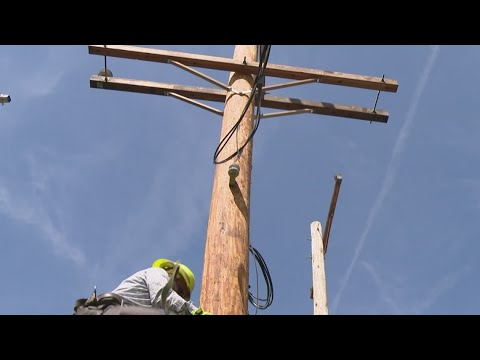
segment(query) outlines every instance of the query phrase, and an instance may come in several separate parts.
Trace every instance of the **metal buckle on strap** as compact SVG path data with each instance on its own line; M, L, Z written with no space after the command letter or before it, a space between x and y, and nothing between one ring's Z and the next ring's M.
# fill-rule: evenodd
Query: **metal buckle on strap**
M105 293L97 297L97 303L100 305L106 304L113 305L122 305L128 302L124 300L124 298L117 294L109 292L110 293Z

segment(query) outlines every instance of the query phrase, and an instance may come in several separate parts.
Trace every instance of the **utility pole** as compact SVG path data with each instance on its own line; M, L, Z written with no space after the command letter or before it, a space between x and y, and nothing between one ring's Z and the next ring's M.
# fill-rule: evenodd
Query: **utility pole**
M340 188L342 177L340 174L335 174L335 184L330 206L327 217L325 233L322 236L322 229L320 221L315 221L311 223L312 255L312 272L313 286L311 289L311 297L314 301L314 315L328 315L328 305L325 266L325 260L330 232L332 224Z
M221 139L239 118L249 96L256 96L252 90L253 76L258 73L259 62L255 61L257 54L257 45L236 45L233 58L218 57L123 45L89 45L89 54L105 56L105 68L97 75L90 76L90 87L173 97L216 114L223 116ZM222 164L216 165L206 240L200 304L204 310L217 314L246 314L248 305L250 185L252 161L252 141L250 141L239 157ZM359 75L280 65L268 63L263 75L294 80L289 82L264 87L260 96L262 107L284 111L262 114L261 119L305 113L342 117L387 123L388 112L376 108L376 101L373 109L369 108L267 95L266 91L312 83L347 86L378 91L377 98L380 91L397 92L398 84L395 80ZM171 84L114 77L111 71L107 71L106 56L171 64L216 85L219 89ZM227 156L235 152L245 141L252 129L253 101L231 143L226 144L223 155ZM191 67L231 71L228 86ZM224 103L224 111L204 104L197 100L214 101ZM229 168L234 163L241 167L237 179L229 177Z
M311 297L314 299L314 315L328 315L327 289L326 286L325 263L325 254L323 244L321 223L318 221L313 221L310 226L311 230L312 248L312 271L313 285Z
M250 195L252 160L252 140L244 148L237 162L240 168L238 177L230 183L228 172L229 166L233 161L217 165L215 172L206 240L200 306L215 314L247 314L248 310L249 239ZM224 137L238 120L248 100L248 96L235 94L230 91L226 97L220 140ZM235 91L251 91L254 79L252 75L231 72L228 85ZM253 114L254 102L253 100L238 131L238 146L244 144L253 129ZM233 59L241 61L252 62L257 59L257 45L236 45ZM223 152L224 156L235 153L237 140L228 142Z

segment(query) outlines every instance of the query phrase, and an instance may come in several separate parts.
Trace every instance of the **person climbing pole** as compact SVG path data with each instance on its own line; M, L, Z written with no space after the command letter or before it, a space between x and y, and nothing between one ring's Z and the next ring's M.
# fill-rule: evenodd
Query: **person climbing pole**
M191 303L190 299L195 285L195 278L193 273L186 265L166 259L161 258L154 261L151 267L137 272L125 279L113 290L97 297L96 291L87 299L77 299L74 308L74 315L212 315Z

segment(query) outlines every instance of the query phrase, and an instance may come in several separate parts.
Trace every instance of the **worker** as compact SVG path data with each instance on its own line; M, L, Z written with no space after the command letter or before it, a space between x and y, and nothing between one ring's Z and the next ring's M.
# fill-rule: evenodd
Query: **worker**
M211 315L189 301L195 285L195 278L193 272L184 264L175 263L170 260L164 258L155 260L151 267L137 272L124 280L110 293L102 294L97 299L95 291L89 299L78 299L75 308L75 314L80 315L98 314L104 315Z

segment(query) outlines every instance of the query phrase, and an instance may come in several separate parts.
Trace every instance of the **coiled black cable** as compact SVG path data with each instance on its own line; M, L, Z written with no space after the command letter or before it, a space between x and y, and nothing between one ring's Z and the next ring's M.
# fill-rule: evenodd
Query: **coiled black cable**
M248 297L249 301L252 305L258 309L264 310L268 308L272 304L274 295L272 279L271 279L269 271L264 259L258 251L253 246L249 245L249 251L254 257L255 262L259 264L260 268L262 271L266 285L267 295L265 299L259 297L254 295L249 291Z

